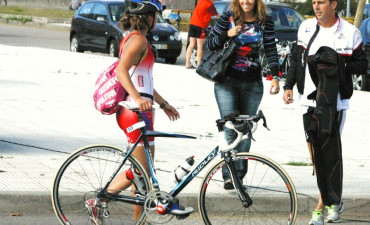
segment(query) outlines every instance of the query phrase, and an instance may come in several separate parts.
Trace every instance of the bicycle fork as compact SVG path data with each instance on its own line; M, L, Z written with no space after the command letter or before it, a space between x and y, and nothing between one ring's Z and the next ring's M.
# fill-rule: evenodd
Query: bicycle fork
M242 182L239 178L235 167L235 163L233 159L233 154L235 153L231 153L229 150L229 152L225 152L225 154L224 158L227 166L231 175L232 181L234 185L236 191L242 203L243 207L247 208L251 206L253 204L253 200L252 200L244 187Z

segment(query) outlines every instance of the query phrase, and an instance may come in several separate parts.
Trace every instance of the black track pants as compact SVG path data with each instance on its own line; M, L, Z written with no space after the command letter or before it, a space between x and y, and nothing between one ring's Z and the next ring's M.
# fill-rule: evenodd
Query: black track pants
M333 129L329 136L325 135L325 137L319 137L309 138L308 139L313 147L313 161L316 168L316 173L318 186L322 197L323 203L326 205L339 205L341 201L342 190L343 170L342 153L341 138L340 136L341 126L344 121L343 115L346 111L342 110L336 112L335 120L333 125ZM314 111L309 110L304 116L304 124L305 130L309 126L310 122L308 121L315 121L313 113Z

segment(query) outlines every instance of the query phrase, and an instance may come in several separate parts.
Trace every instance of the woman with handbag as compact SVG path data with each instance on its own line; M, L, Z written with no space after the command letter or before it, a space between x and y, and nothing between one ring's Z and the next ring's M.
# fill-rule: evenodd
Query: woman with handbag
M216 82L214 88L215 96L218 106L221 118L236 112L243 115L255 115L262 99L264 89L261 74L261 69L260 52L263 48L273 76L270 89L270 94L276 94L279 92L278 63L278 57L276 47L273 21L266 14L266 7L262 0L233 0L232 5L232 11L226 11L221 15L209 36L206 43L211 50L216 50L224 47L224 44L231 39L238 46L231 61L226 73L227 79L223 82ZM235 150L239 152L249 152L252 140L248 139L239 143ZM226 168L223 168L224 189L234 189L233 184ZM247 172L247 164L240 164L237 169L239 178L242 180ZM228 143L232 142L234 137L234 131L225 128L225 138Z
M128 94L124 100L134 102L140 107L142 116L146 124L146 130L153 130L154 114L152 107L154 101L159 104L161 109L166 113L171 121L179 119L179 112L165 100L153 87L153 79L152 68L155 60L154 55L147 41L146 36L147 32L155 28L157 20L157 15L162 9L161 3L157 0L133 0L135 1L126 0L126 9L124 17L121 20L121 25L125 31L132 28L132 30L121 43L120 49L122 50L120 61L117 67L116 74L118 79ZM121 129L125 132L129 144L136 142L140 135L140 131L136 130L128 133L126 129L139 121L136 114L132 111L125 108L121 107L116 114L117 122ZM117 193L124 189L131 187L133 194L136 186L135 181L140 175L133 171L134 179L129 180L126 175L126 170L115 178L108 188L108 192L113 193ZM92 224L100 224L102 216L97 212L98 208L96 207L97 199L90 199L85 202L85 207L89 213ZM144 150L144 146L139 144L135 149L132 154L149 172ZM134 220L138 219L142 211L142 206L134 206ZM152 155L154 157L154 137L149 138Z

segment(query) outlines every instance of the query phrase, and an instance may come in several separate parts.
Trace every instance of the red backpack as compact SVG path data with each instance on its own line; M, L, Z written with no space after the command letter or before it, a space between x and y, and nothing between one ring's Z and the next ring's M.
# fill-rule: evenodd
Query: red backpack
M118 102L123 101L126 96L127 92L126 91L119 81L116 76L116 70L120 60L117 60L99 75L97 80L95 86L94 96L93 96L95 108L103 114L110 115L117 112L119 107L118 106ZM121 49L123 45L132 35L137 34L136 32L128 34L125 38L122 39L120 46L120 50L119 59L122 53L122 49Z

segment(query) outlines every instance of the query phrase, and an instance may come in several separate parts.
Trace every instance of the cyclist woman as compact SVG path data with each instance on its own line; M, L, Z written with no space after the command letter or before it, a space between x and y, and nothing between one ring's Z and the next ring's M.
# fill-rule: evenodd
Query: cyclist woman
M239 47L236 51L232 64L227 73L229 78L226 82L220 83L215 83L214 90L216 99L221 117L222 118L236 111L243 115L255 115L262 99L264 89L261 74L261 62L259 58L259 51L263 48L273 76L270 89L270 94L276 94L279 92L278 69L278 58L275 40L274 27L274 23L266 14L266 7L262 0L232 0L232 11L227 11L221 15L212 31L207 39L207 43L210 49L217 49L222 47L226 42L232 38ZM239 152L249 152L251 142L249 138L248 140L241 141L235 149ZM229 190L234 188L226 168L223 168L224 188ZM238 175L241 180L247 172L247 164L238 165ZM225 136L228 143L233 142L234 131L225 129Z
M125 31L132 28L132 30L121 43L120 47L122 52L121 57L116 73L118 79L129 95L126 97L125 101L135 102L142 111L142 117L145 122L147 130L153 130L154 114L152 107L154 101L159 104L170 120L174 121L179 118L179 114L177 110L166 101L153 87L153 77L152 70L155 58L153 53L146 39L146 34L151 30L155 28L157 21L157 13L162 10L162 6L158 0L132 0L125 1L126 7L125 15L121 20L121 25ZM129 144L136 142L140 135L140 131L126 132L128 128L139 121L137 115L132 111L122 107L116 114L117 123L121 129L125 132ZM134 190L136 185L131 185L132 183L126 176L126 170L116 177L108 188L108 192L113 193L117 193L131 186ZM87 210L93 223L99 224L101 220L101 216L97 210L95 199L91 199L85 202ZM138 145L135 149L132 154L149 172L143 145ZM137 220L142 210L142 206L134 206L134 219ZM154 137L149 138L152 155L154 157Z

